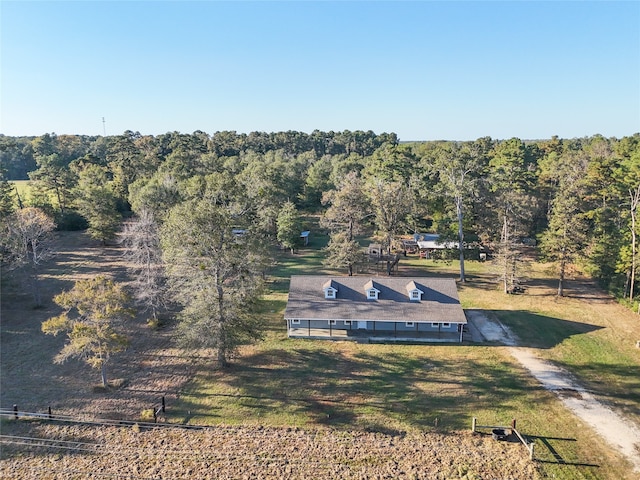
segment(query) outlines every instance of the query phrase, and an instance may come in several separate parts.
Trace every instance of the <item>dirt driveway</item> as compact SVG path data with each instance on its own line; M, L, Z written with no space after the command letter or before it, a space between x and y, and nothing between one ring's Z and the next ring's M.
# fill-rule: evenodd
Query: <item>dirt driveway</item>
M634 466L634 471L640 472L640 427L624 419L617 413L599 401L584 388L577 383L568 372L538 357L533 349L518 346L518 338L494 316L480 310L466 310L466 314L469 321L469 331L474 341L482 342L487 341L500 343L509 346L509 353L522 365L547 389L555 393L566 407L584 422L594 429L608 444L623 454Z

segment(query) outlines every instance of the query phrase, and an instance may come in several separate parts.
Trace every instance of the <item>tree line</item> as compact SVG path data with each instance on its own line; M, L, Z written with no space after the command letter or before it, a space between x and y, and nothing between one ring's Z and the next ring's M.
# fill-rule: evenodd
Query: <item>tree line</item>
M497 140L486 137L464 142L442 141L400 143L396 135L357 131L250 133L222 132L145 136L129 131L114 137L94 137L47 134L33 138L0 136L2 179L0 183L0 215L3 220L3 262L18 259L33 266L36 258L31 240L17 241L25 211L50 219L45 230L86 228L93 237L106 243L114 240L124 218L129 218L124 233L130 258L136 265L136 297L140 306L150 312L152 322L167 297L180 306L180 335L185 345L216 348L219 363L224 365L237 346L261 335L252 311L261 290L260 280L269 260L268 246L277 243L292 250L296 248L304 213L321 214L321 226L331 234L326 250L327 264L351 274L361 255L357 235L370 231L389 252L399 235L432 231L459 244L460 280L465 282L464 263L472 245L481 246L493 259L501 288L508 293L518 287L527 247L537 242L539 256L557 266L558 295L564 294L564 281L574 267L581 269L631 306L637 296L637 208L640 201L640 133L618 139L598 135L584 138L525 141L519 139ZM31 188L28 198L19 197L9 180L30 178Z

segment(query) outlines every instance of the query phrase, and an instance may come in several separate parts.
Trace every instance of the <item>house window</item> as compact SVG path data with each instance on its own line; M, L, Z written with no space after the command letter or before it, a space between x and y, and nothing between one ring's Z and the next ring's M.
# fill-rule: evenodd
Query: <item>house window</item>
M411 292L411 299L414 300L418 300L420 299L419 292L416 290L415 290Z
M443 328L448 328L450 327L450 323L444 323L442 324Z
M368 293L368 298L371 299L375 299L377 298L377 294L375 290L369 290Z
M405 322L405 326L408 327L414 327L415 325L415 323L413 322Z
M329 320L328 323L330 325L336 325L336 320Z
M431 324L433 328L437 328L439 327L439 323L435 322L434 322Z
M344 325L351 325L351 321L344 321Z
M298 319L292 319L291 322L293 324L300 324L300 320Z

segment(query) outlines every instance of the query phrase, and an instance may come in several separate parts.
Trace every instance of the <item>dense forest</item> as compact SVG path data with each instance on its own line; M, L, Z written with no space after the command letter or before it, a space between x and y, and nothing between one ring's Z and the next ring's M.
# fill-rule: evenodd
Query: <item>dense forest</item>
M237 231L250 232L263 245L270 242L294 249L305 214L321 214L321 226L332 234L327 250L328 262L350 273L358 255L357 234L371 231L387 249L392 249L399 235L434 232L472 247L462 253L469 257L481 247L497 265L497 277L506 292L518 284L525 250L535 244L540 259L557 264L558 294L562 296L562 280L575 269L591 275L622 301L636 307L637 210L640 199L640 133L618 139L595 136L585 138L534 140L480 138L469 142L438 141L401 143L395 134L355 131L327 132L315 131L310 134L295 131L241 134L231 131L185 134L174 132L152 137L130 131L111 137L45 134L37 137L0 137L0 214L5 221L22 208L37 207L53 220L58 229L87 229L97 239L111 242L126 217L146 219L162 231L165 256L178 262L188 257L181 221L201 226L208 221ZM30 180L29 195L19 194L13 180Z

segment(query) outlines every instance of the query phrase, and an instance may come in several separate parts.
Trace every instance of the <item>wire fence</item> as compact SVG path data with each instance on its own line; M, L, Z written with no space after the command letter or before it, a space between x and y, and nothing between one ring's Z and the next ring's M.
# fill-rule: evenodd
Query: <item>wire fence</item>
M203 429L208 427L200 425L192 425L158 422L158 415L165 412L166 406L164 397L162 397L161 403L153 407L153 413L154 421L150 422L134 420L117 420L113 419L84 417L72 415L58 414L54 414L49 406L47 413L19 411L17 404L10 409L4 408L0 408L0 418L27 419L38 419L89 425L106 426L136 426L149 428L154 427L181 428L182 429Z

